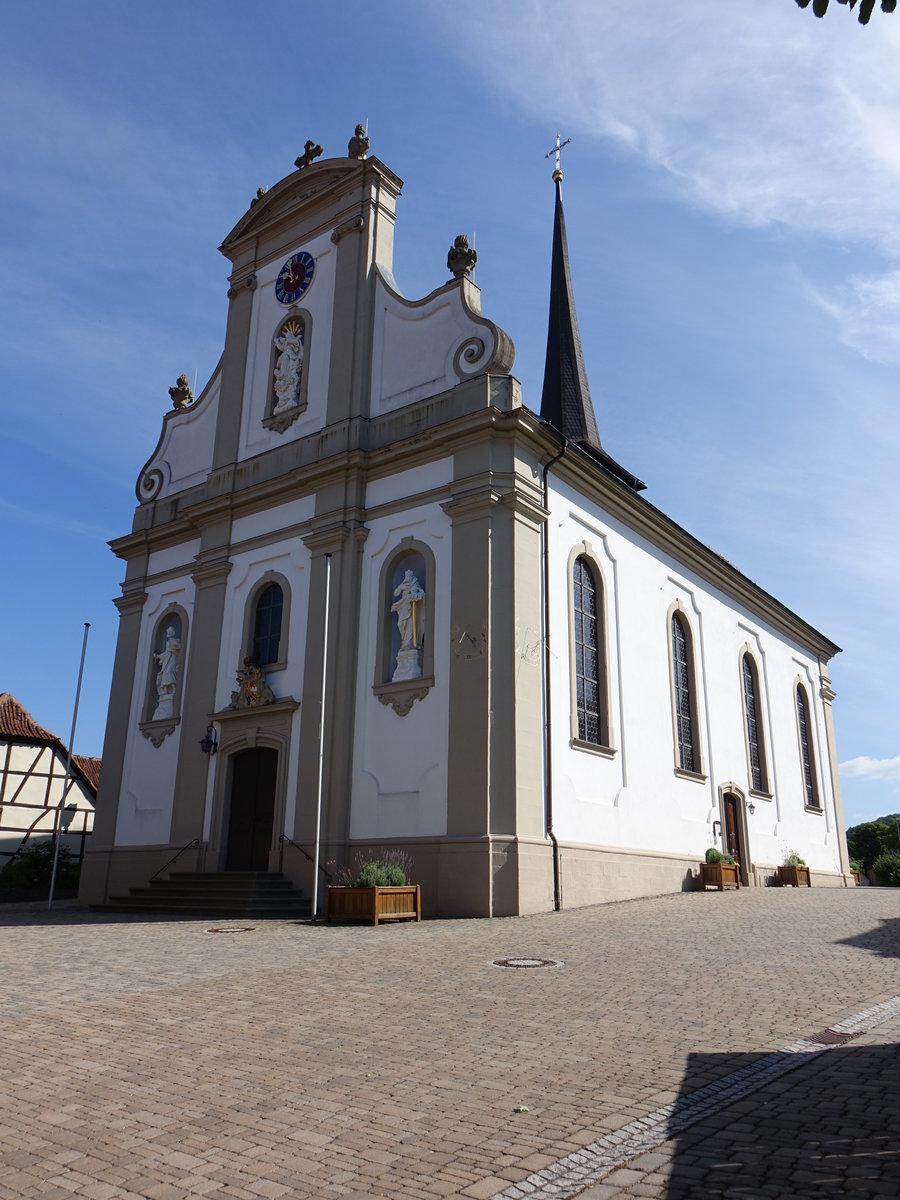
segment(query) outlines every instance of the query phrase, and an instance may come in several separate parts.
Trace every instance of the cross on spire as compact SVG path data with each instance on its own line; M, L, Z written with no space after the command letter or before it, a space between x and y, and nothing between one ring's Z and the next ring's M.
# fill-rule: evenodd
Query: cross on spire
M560 153L562 148L571 143L572 138L567 138L562 144L560 140L561 134L557 132L556 137L555 146L550 149L544 157L549 158L555 154L555 167L552 178L556 181L561 181L563 178L563 173L560 167Z

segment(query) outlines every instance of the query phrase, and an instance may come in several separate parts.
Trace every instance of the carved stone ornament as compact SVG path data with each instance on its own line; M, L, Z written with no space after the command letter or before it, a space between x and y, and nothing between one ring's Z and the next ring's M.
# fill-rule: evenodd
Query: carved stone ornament
M357 124L354 135L350 140L348 144L348 157L352 159L363 160L366 158L370 145L370 140L367 135L366 128L361 124Z
M382 704L392 706L396 714L402 717L410 712L415 701L423 699L427 696L430 689L429 685L417 688L406 689L389 692L382 692L377 696Z
M295 165L298 169L302 169L310 165L315 158L321 156L323 152L322 146L316 144L311 138L305 142L304 153L295 160Z
M456 237L453 245L448 252L447 267L455 278L460 279L469 276L477 263L477 253L474 248L470 248L467 234L461 234Z
M277 353L273 371L272 386L272 406L270 414L262 420L264 427L280 433L289 427L297 418L306 406L302 401L302 375L304 360L304 341L305 331L303 319L293 316L284 325L274 343Z
M251 209L267 192L267 187L261 185L257 190L255 198L251 199L250 205Z
M251 656L246 656L242 667L235 673L239 689L231 692L230 710L264 706L273 703L275 699L274 694L268 685L263 670Z
M139 723L140 730L144 737L151 741L152 745L156 748L160 747L167 736L179 725L180 721L176 716L167 719L144 721Z
M168 389L173 407L176 411L182 411L194 403L194 397L190 387L188 379L185 374L181 374L178 378L175 386Z

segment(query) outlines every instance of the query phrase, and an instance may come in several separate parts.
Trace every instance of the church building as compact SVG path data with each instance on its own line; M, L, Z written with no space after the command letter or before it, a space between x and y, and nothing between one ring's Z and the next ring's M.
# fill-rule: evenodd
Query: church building
M523 914L693 888L707 846L733 851L744 886L767 885L790 850L806 859L815 887L850 882L827 669L837 646L646 501L642 481L611 457L601 440L585 370L570 277L558 152L546 363L542 396L522 396L511 337L484 315L472 273L476 255L462 235L449 250L448 279L421 300L406 299L393 279L393 232L402 181L374 155L359 126L344 157L325 158L311 141L290 175L257 196L219 248L232 265L223 356L199 397L179 378L157 445L138 477L133 531L111 543L126 565L97 812L82 875L81 900L101 904L168 868L198 873L279 872L310 896L318 829L323 867L374 847L401 847L411 858L426 917Z

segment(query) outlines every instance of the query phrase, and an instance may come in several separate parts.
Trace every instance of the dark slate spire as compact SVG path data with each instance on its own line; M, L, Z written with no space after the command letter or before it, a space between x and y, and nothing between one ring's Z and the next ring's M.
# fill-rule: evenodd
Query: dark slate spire
M571 441L588 445L597 450L602 449L585 368L572 288L561 189L562 173L558 168L554 173L556 189L548 334L540 415Z
M572 288L561 189L563 174L559 167L559 140L557 136L556 167L553 173L556 190L548 333L540 417L555 428L570 442L577 444L634 490L643 490L645 485L609 457L602 447L585 367Z

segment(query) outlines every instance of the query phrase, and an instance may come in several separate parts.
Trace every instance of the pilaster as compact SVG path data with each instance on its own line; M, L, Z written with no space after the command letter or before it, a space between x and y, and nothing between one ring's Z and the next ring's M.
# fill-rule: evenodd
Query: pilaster
M216 536L205 530L192 576L195 586L195 595L188 655L184 670L185 681L181 715L181 729L170 840L172 845L181 846L196 837L202 837L209 757L201 752L199 742L214 710L228 575L232 567L228 554L227 534L222 545L224 530L218 529ZM203 542L220 542L205 549Z
M841 870L846 883L851 880L850 874L849 855L846 838L846 831L839 771L833 715L833 704L836 694L831 687L831 681L825 670L827 664L820 662L820 686L819 690L824 712L828 756L836 826L836 834L838 840Z
M256 276L245 269L242 273L235 272L234 282L229 291L229 305L226 329L225 347L222 362L222 376L213 460L213 471L237 460L253 300L256 284Z
M120 616L103 751L103 765L96 803L93 830L82 868L79 896L83 903L99 903L106 899L106 866L114 844L119 802L121 795L125 753L129 729L136 725L139 714L131 712L135 677L139 673L137 660L143 613L147 598L141 577L123 586L123 595L114 601Z

